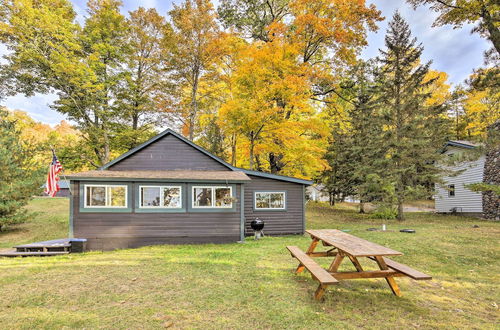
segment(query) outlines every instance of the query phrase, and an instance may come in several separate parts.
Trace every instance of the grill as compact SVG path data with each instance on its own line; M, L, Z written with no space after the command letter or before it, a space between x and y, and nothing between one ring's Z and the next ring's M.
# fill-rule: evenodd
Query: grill
M264 225L265 225L264 221L259 219L260 218L257 218L253 220L250 225L253 230L254 230L255 238L255 239L259 239L264 236L263 231Z

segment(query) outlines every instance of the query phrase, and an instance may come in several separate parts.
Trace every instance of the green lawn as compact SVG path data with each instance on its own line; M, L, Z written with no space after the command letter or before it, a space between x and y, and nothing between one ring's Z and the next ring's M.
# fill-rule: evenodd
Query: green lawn
M334 228L350 230L350 233L401 251L406 255L394 259L434 276L434 280L417 282L406 278L397 278L404 297L394 297L383 279L346 281L328 290L322 303L311 299L317 285L306 272L299 276L292 274L297 262L286 252L285 245L297 245L305 250L311 239L299 236L269 237L259 241L248 239L245 244L160 246L110 252L92 252L58 257L36 258L0 259L0 328L14 329L19 328L107 328L142 329L167 327L176 328L299 328L433 328L494 329L499 325L499 250L500 224L468 218L427 214L410 214L404 224L387 220L389 232L367 232L366 228L380 226L384 221L371 219L366 215L358 215L346 205L331 208L312 205L307 210L308 228ZM21 225L14 231L0 234L0 249L29 241L64 237L67 231L67 199L36 199L29 206L30 210L38 212L29 223ZM417 234L398 233L401 228L417 229ZM475 223L481 227L472 228Z

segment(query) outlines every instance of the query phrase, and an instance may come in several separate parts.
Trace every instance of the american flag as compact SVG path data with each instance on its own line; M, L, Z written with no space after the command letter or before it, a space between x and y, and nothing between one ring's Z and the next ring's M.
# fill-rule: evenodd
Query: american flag
M62 170L62 166L56 156L54 151L52 151L53 156L51 165L50 165L47 178L45 192L45 193L53 198L60 189L59 184L59 179L58 175Z

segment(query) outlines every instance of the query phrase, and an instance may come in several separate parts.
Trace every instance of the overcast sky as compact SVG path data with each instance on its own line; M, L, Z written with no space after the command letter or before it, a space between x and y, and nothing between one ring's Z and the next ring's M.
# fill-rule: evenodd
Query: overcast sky
M473 69L482 65L484 51L489 47L488 43L476 34L470 34L471 26L466 26L455 30L448 26L433 28L432 23L437 15L424 7L414 10L402 0L368 0L376 5L382 12L386 19L379 23L379 29L377 33L370 33L368 39L369 46L362 53L363 58L370 58L378 55L378 48L384 48L384 36L388 22L391 18L395 10L399 10L402 15L409 23L413 33L424 46L423 61L433 60L432 69L447 72L449 76L449 82L456 85L460 83L469 76ZM64 116L51 109L49 105L56 99L56 95L37 95L29 98L20 95L9 97L2 103L11 109L18 109L26 111L36 120L53 125L63 120ZM149 8L154 7L164 16L172 7L172 1L168 0L124 0L124 13L141 6ZM85 14L85 0L73 0L74 7L79 15L81 21ZM5 48L0 45L0 54L5 53ZM180 0L173 2L180 4Z

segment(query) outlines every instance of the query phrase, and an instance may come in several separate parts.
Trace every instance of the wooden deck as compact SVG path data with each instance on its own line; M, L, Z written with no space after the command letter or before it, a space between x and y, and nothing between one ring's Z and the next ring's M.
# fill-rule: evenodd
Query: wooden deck
M60 239L37 242L26 244L18 245L13 247L15 250L3 252L0 252L0 257L16 257L39 256L52 256L68 254L72 252L83 252L82 244L80 239L74 239L66 238ZM75 244L77 242L80 244Z

